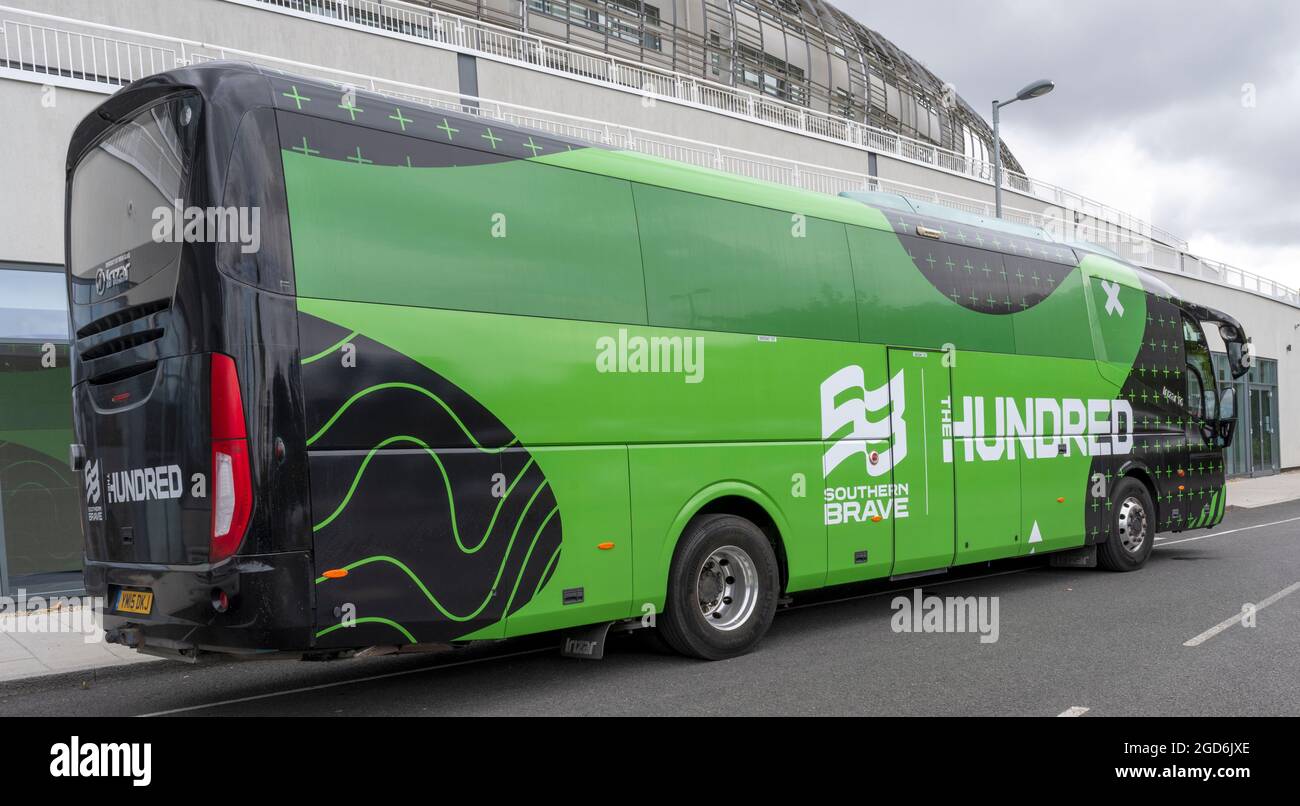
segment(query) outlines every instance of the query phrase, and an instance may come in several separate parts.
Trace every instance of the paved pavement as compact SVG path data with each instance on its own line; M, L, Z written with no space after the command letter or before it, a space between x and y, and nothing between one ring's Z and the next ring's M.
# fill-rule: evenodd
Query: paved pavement
M65 607L55 602L53 607L43 606L19 616L13 613L0 615L0 682L23 679L30 677L144 662L153 659L121 646L105 642L90 609L82 606Z
M1255 508L1300 499L1300 469L1294 469L1283 473L1258 478L1229 480L1226 505L1245 508Z
M1036 567L993 576L927 585L925 594L999 597L999 640L987 644L971 633L922 634L894 632L893 592L783 610L764 644L752 655L717 663L696 662L659 652L633 635L614 643L603 662L560 659L553 648L523 641L451 656L417 656L321 663L271 661L189 666L169 661L0 684L0 715L306 715L595 714L852 714L897 715L939 714L1118 715L1300 715L1300 501L1232 512L1218 529L1164 537L1144 571L1128 574ZM1253 629L1239 624L1246 603L1257 604Z

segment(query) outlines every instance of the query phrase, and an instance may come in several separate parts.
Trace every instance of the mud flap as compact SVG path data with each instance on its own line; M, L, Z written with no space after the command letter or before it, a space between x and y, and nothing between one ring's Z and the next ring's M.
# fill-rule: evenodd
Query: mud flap
M1093 544L1077 549L1066 551L1056 552L1049 555L1049 563L1051 567L1062 568L1095 568L1097 564L1097 546Z
M561 646L561 656L565 657L589 660L599 660L603 659L606 641L612 622L606 622L600 624L574 629L564 633Z

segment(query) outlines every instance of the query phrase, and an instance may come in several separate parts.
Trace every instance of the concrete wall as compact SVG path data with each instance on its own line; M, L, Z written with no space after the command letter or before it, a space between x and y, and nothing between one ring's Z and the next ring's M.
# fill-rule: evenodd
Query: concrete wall
M232 3L201 0L4 0L6 5L54 15L233 48L321 66L347 70L444 89L457 89L455 53L413 42L375 35Z
M5 110L6 122L0 129L0 153L6 157L5 191L0 194L0 260L63 264L63 228L65 167L67 147L77 123L108 96L102 94L0 79L0 109Z

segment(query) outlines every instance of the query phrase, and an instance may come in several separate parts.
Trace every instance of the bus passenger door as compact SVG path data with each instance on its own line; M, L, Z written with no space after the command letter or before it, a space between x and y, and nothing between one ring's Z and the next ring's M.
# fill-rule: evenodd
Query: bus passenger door
M895 428L893 448L894 552L893 576L945 568L953 564L955 548L954 515L954 465L944 460L944 415L951 410L951 369L944 364L944 352L891 348L888 352L890 384L891 421Z
M826 540L826 585L837 585L888 576L893 565L895 498L892 494L893 461L906 447L895 442L900 432L892 412L888 361L884 347L864 346L856 363L848 364L830 375L821 383L822 430L823 518Z

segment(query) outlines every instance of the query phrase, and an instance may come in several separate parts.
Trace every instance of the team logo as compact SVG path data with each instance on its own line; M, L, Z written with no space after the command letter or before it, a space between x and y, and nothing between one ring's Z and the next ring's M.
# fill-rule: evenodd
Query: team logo
M86 464L84 471L85 492L87 508L87 520L94 522L103 521L103 507L99 504L102 495L101 476L100 470L101 466L100 459Z
M854 456L861 454L866 472L873 477L884 475L905 458L907 450L906 425L903 416L905 408L903 370L896 373L888 384L867 390L863 368L851 364L834 373L820 385L823 440L832 439L846 428L851 429L826 450L823 460L824 476L829 476L837 466ZM882 451L869 448L868 443L888 443L890 447ZM836 400L847 393L849 397L837 405Z
M100 461L98 460L92 462L88 462L84 471L84 476L86 491L86 501L88 505L94 505L99 503L101 496L100 471Z

